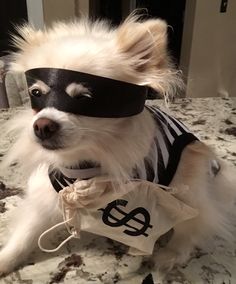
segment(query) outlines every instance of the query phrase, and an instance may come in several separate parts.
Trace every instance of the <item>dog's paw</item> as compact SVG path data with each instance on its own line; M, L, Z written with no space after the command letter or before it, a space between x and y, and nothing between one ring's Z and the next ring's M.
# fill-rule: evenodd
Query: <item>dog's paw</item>
M158 253L156 257L155 258L155 265L161 272L166 273L170 271L174 266L176 262L177 256L176 252L173 251L168 249L161 249Z
M12 273L12 268L10 268L1 263L0 266L0 278L7 276L11 271Z
M158 251L156 256L155 259L155 265L157 269L161 272L166 274L167 273L173 269L176 265L182 265L186 263L189 257L189 254L185 252L181 253L172 249L168 248L163 248Z
M1 263L0 266L0 278L7 276L7 275L13 271L13 267L11 266L7 266L3 263Z
M5 253L0 253L0 278L1 278L7 275L14 270L15 266L15 262L14 259L9 259Z

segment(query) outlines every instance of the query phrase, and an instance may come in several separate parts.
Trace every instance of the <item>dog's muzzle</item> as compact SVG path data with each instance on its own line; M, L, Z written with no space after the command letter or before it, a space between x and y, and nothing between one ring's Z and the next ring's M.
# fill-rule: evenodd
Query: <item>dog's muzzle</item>
M35 68L25 72L27 83L29 87L38 81L44 82L50 89L48 93L42 94L31 94L30 97L32 108L38 111L48 107L53 107L61 111L67 112L69 113L94 117L116 118L136 115L143 111L147 91L146 87L133 84L122 81L115 80L103 77L75 71L63 69L51 68ZM73 83L86 85L92 94L88 96L71 97L66 92L66 87Z

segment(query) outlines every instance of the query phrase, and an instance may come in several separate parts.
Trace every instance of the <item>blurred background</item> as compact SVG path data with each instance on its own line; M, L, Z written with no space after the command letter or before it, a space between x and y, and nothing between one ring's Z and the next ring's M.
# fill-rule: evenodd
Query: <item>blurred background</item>
M166 20L169 25L168 35L169 39L169 50L177 66L182 70L186 84L186 97L227 97L236 96L236 4L235 0L122 0L18 0L0 0L0 53L1 57L0 68L7 61L5 56L12 48L9 41L9 32L14 31L14 25L25 21L31 23L37 28L42 28L45 26L50 26L54 20L69 20L81 17L81 15L87 15L93 18L106 18L110 20L113 25L117 25L131 12L137 8L147 8L147 17L159 17Z

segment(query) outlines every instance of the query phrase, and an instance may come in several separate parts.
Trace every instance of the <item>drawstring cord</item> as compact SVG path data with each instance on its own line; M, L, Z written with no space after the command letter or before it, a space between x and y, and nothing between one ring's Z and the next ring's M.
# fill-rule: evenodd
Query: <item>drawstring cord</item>
M42 251L47 252L55 252L57 251L72 238L80 238L80 234L79 236L81 226L79 213L76 206L74 206L70 203L67 202L63 196L63 191L62 189L59 193L60 202L62 210L63 220L65 220L53 226L46 230L39 236L38 241L38 246ZM56 248L52 249L47 249L43 247L42 243L42 239L49 233L62 225L65 225L70 236L60 243ZM68 219L67 216L66 211L66 207L69 212L70 216L72 211L74 213L72 217ZM69 225L71 221L75 220L76 216L77 218L77 227L73 221L73 225L71 228ZM104 179L103 181L108 181L108 179ZM73 183L72 186L74 185Z
M63 221L53 226L46 230L39 236L38 241L38 246L40 249L42 251L50 253L58 251L63 245L67 243L70 239L75 238L80 238L79 231L80 233L80 220L78 214L78 210L75 208L70 207L69 209L74 211L74 213L72 217L68 219L67 219L66 215L66 211L63 200L61 194L59 194L62 208ZM44 248L42 244L42 240L46 235L62 225L65 225L70 236L68 237L59 244L56 248L52 249L48 249ZM69 225L72 220L76 218L76 216L78 220L79 218L79 222L78 226L75 227L74 224L71 228ZM74 221L73 224L75 223Z
M43 232L40 236L38 240L38 245L40 249L41 250L45 252L54 252L58 251L61 247L71 239L74 238L79 238L79 236L74 228L71 229L69 233L71 234L71 235L59 244L56 248L52 249L47 249L43 247L41 243L43 238L50 232L54 230L56 228L64 224L66 224L72 220L73 218L73 217L69 219L59 223L51 227L47 230Z

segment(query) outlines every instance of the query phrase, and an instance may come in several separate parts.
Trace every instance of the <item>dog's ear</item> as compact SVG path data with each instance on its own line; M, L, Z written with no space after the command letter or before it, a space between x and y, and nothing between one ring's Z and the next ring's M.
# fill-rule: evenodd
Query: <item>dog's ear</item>
M135 15L131 15L118 29L117 34L117 42L119 51L122 55L131 69L132 74L137 80L139 84L148 86L155 90L160 94L168 101L178 94L182 94L184 90L184 85L179 70L176 70L174 65L168 56L167 45L167 25L165 21L158 19L152 19L141 22L138 21L139 17Z
M40 45L42 42L46 41L46 33L41 30L37 30L31 26L27 24L24 24L24 25L16 27L16 29L17 33L12 35L12 40L15 46L21 50L25 50L29 47L32 47Z
M141 22L137 22L135 17L130 17L118 28L117 39L119 51L124 54L131 63L135 70L136 71L144 72L151 68L162 68L166 66L167 60L167 25L165 21L158 19L153 19Z

